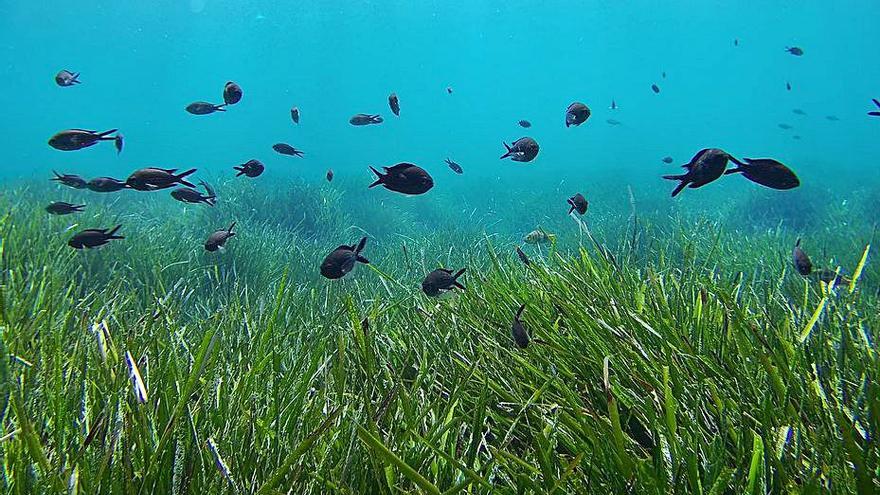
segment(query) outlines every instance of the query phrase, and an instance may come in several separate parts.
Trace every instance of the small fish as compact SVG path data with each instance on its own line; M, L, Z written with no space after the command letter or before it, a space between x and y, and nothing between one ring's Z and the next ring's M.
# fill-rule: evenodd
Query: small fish
M57 85L63 87L67 87L75 85L81 83L78 79L80 73L74 73L70 71L66 70L62 70L57 73L55 77L55 81Z
M735 163L740 164L740 162L722 150L713 148L700 150L688 163L682 166L688 171L684 174L678 175L666 175L662 178L669 180L680 180L679 185L672 191L672 197L677 196L685 187L698 188L709 183L714 181L723 175L729 160L733 160Z
M462 174L463 170L461 166L447 157L445 161L449 168L457 174Z
M572 102L567 108L565 116L565 123L566 127L574 126L578 126L586 122L591 115L591 112L588 106L580 102Z
M606 119L606 123L613 126L622 125L622 122L612 118L608 118L610 119Z
M213 197L216 198L216 194L214 190L206 181L200 179L199 183L205 190L207 194L208 195Z
M529 244L544 244L551 243L555 242L556 238L555 234L545 232L545 231L540 229L536 229L529 233L524 236L523 241Z
M789 130L793 129L793 126L790 125L785 123L781 123L777 126L781 129L785 130Z
M110 177L99 177L90 180L87 184L88 189L94 192L105 193L115 192L129 187L126 182Z
M505 141L503 144L507 150L505 154L500 157L500 159L504 159L510 157L512 161L519 162L530 162L536 157L539 151L539 145L532 137L523 137L515 141L510 147Z
M794 135L793 134L792 139L797 140L801 140L801 136L799 135Z
M326 174L326 180L331 183L334 177L334 173L332 169L328 169L327 173Z
M236 235L236 233L232 231L236 224L234 221L227 229L220 229L211 234L207 239L204 245L205 251L214 252L223 247L228 239Z
M612 98L611 104L609 108L610 110L614 110L618 109L618 107L615 100L613 99Z
M440 295L444 292L458 288L465 291L465 286L458 282L458 278L466 271L465 267L455 273L451 270L440 268L429 273L422 282L422 289L425 294L431 297L435 297Z
M391 191L399 192L404 194L413 195L423 194L432 188L434 184L431 176L423 169L411 163L400 163L390 167L383 167L385 174L381 173L371 166L369 168L378 178L368 187L371 188L380 185Z
M400 112L399 98L395 93L391 93L388 98L389 106L392 112L395 116L399 116Z
M807 114L802 109L796 108L794 109L792 109L792 113L796 114L797 115L806 116Z
M520 260L524 265L528 266L530 265L530 261L526 254L525 254L519 246L515 247L515 251L517 255Z
M530 342L530 338L527 331L521 321L520 319L526 305L522 304L519 308L514 317L511 329L512 336L515 344L518 348L523 349L527 348Z
M453 92L453 90L451 86L448 86L446 89L446 90L448 94L452 94Z
M275 143L272 147L277 153L285 155L292 156L303 157L304 153L302 150L299 150L285 143Z
M73 174L60 174L53 170L54 177L49 180L56 181L63 185L76 189L83 189L87 187L87 181L83 178L77 175Z
M116 235L122 225L118 225L112 229L88 229L81 231L76 234L68 241L68 245L75 249L81 249L86 248L90 249L105 245L112 240L124 239L124 236Z
M117 155L121 154L123 147L124 143L123 139L124 139L122 134L118 133L115 138L114 140L114 144L117 151Z
M198 101L190 104L186 107L186 111L192 114L197 115L205 115L220 111L226 111L225 106L226 106L225 102L224 104L217 105L207 102Z
M658 85L654 84L652 84L651 87L652 91L656 94L658 94L660 93L660 89Z
M667 164L669 164L673 163L674 159L670 156L663 157L661 161Z
M786 190L798 187L800 184L798 177L790 168L780 162L773 159L756 159L744 158L742 162L735 168L724 171L725 175L740 173L746 178L751 181L769 188L781 190Z
M583 215L587 212L588 206L588 202L585 198L581 193L577 193L566 201L570 205L569 216L572 212L577 211L579 215Z
M378 114L367 114L359 113L351 117L349 121L351 125L360 126L375 124L381 124L383 121L382 117Z
M791 54L795 56L802 56L804 53L803 49L802 49L798 47L786 47L785 50L786 51Z
M527 120L522 119L524 120L519 120L518 123L521 127L526 128L530 128L532 124Z
M357 245L341 245L332 251L323 261L320 266L320 272L323 277L330 279L337 279L341 278L351 271L357 262L369 265L370 261L361 255L367 241L367 237L363 237Z
M789 92L790 91L792 90L792 86L791 86L790 82L786 82L786 88Z
M117 132L117 129L113 129L99 133L95 131L82 129L69 129L57 133L49 139L48 144L54 148L63 151L74 151L90 147L101 141L115 141L117 137L109 135Z
M838 121L840 120L837 116L833 115L829 115L825 116L825 119L829 121Z
M230 81L225 84L223 94L223 98L226 105L233 105L237 103L242 99L243 93L241 88L237 83Z
M662 79L665 79L666 77L666 73L664 70L661 74Z
M55 215L66 215L79 212L82 212L86 205L77 205L61 201L55 201L57 202L52 202L44 209L49 213Z
M196 186L184 178L196 172L197 169L190 169L184 172L178 174L176 169L164 169L152 167L148 167L137 170L130 175L126 181L128 187L140 191L154 191L169 188L178 184L193 188Z
M812 272L813 266L811 261L807 254L800 248L801 239L798 238L792 252L793 263L797 271L804 277L809 276Z
M204 203L210 206L215 206L215 197L211 195L203 195L198 190L186 187L182 187L173 190L170 195L175 199L181 202L195 204Z
M880 111L872 111L868 112L869 117L870 116L880 116ZM879 108L880 108L880 101L877 100L879 99L872 99L873 103Z
M298 124L300 120L300 112L298 108L299 107L292 107L290 111L291 118L294 123Z
M847 277L843 274L827 268L822 268L813 272L812 275L816 277L820 281L830 285L832 284L836 286L841 285L847 285L851 284L851 279Z
M238 171L236 177L244 175L248 177L253 178L257 177L263 173L265 167L260 160L252 159L247 162L238 166L234 166L233 169Z
M734 41L734 46L739 46L739 42L738 38L735 38Z

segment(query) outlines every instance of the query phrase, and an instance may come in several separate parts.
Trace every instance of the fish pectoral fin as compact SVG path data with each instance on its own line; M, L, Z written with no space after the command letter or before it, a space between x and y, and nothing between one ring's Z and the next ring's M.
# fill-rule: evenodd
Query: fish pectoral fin
M365 264L370 264L370 262L368 259L361 255L358 255L356 258L358 262Z

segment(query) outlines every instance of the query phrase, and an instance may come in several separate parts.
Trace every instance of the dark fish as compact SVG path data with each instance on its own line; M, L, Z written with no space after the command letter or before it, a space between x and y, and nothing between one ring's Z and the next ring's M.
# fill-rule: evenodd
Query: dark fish
M260 161L255 159L252 159L247 162L241 165L232 167L239 172L235 176L237 177L244 175L248 177L253 178L257 177L263 173L264 169L264 165Z
M453 88L452 90L451 86L448 86L446 89L448 94L452 94L453 92Z
M781 123L777 126L781 129L785 130L789 130L793 129L793 126L790 125L785 123Z
M792 110L792 114L793 113L797 115L805 116L807 115L802 109L796 108Z
M49 180L53 181L57 181L63 185L77 189L83 189L87 187L87 181L83 178L77 175L73 174L60 174L53 170L54 177Z
M567 108L565 116L565 121L566 127L574 126L578 126L587 121L591 114L590 109L584 104L580 102L573 102Z
M241 88L237 83L230 81L225 84L223 94L224 101L226 105L232 105L238 103L242 99L243 93Z
M657 84L652 84L651 87L652 91L656 94L658 94L660 93L660 89Z
M661 74L661 76L664 80L666 78L666 74L664 70Z
M610 119L612 118L608 119L607 118L606 122L607 124L615 126L620 125L623 123L615 119Z
M66 215L79 212L82 212L86 205L76 205L69 203L60 201L50 203L45 209L49 213L55 215Z
M574 211L578 211L578 214L583 215L587 212L588 206L588 202L585 198L581 193L577 193L566 201L570 206L569 215Z
M302 150L299 150L285 143L277 143L272 146L273 150L280 154L291 156L303 157L304 153Z
M809 276L812 272L813 266L811 261L807 254L800 248L801 239L798 239L793 249L792 253L793 263L797 271L804 277Z
M227 105L225 104L216 105L208 102L203 102L194 102L190 104L186 107L186 111L192 114L197 115L205 115L220 111L226 111L224 107Z
M323 261L320 266L320 272L323 277L330 279L339 279L351 271L357 262L369 264L368 260L360 254L364 248L367 238L363 237L357 245L341 245L332 251Z
M536 157L539 151L539 145L532 137L522 137L509 146L504 141L503 143L507 151L500 159L510 157L512 161L521 162L530 162Z
M522 127L525 128L530 128L532 124L527 120L519 120L518 124Z
M513 339L516 346L524 350L529 345L530 339L528 333L522 323L520 318L525 308L525 305L521 305L514 317L511 329Z
M462 174L463 170L461 166L455 162L448 158L444 160L451 170L458 174Z
M199 183L205 190L208 196L212 196L212 197L216 198L216 194L214 190L206 181L200 179Z
M698 188L711 182L719 178L724 172L729 159L740 165L742 164L721 149L704 149L698 152L691 160L688 164L682 166L688 170L685 174L677 175L667 175L662 177L665 179L682 181L672 192L673 197L677 196L686 186L692 188Z
M118 225L112 229L86 229L76 234L69 240L68 245L74 249L95 248L106 244L112 240L124 239L124 236L115 235L122 225Z
M121 154L123 147L124 143L122 134L117 134L114 140L114 144L117 151L117 155Z
M215 197L212 195L203 195L198 190L186 187L182 187L175 189L171 192L171 196L175 199L181 202L195 204L204 203L210 206L215 206Z
M221 229L216 231L209 236L204 245L205 251L214 252L223 247L229 238L236 235L233 229L237 222L233 222L227 229Z
M792 90L792 86L791 86L790 82L786 82L786 88L789 92L790 91Z
M673 163L674 159L670 156L667 156L662 159L662 162L669 164Z
M109 135L117 132L117 129L113 129L99 133L95 131L82 129L70 129L68 130L60 131L49 139L48 144L54 148L63 151L73 151L78 150L92 146L100 141L114 141L118 138Z
M416 195L425 193L432 188L434 184L431 176L423 169L411 163L400 163L390 167L383 167L385 174L382 174L371 166L369 167L377 177L376 181L370 184L369 188L381 185L389 190L410 195Z
M612 110L616 110L618 107L615 100L613 98L611 104L609 108Z
M300 112L298 108L299 107L295 107L291 108L290 113L292 119L294 123L298 124L300 120Z
M326 174L326 180L331 183L334 177L334 174L332 169L328 169L327 173Z
M397 95L395 93L391 93L388 98L389 105L392 112L395 116L399 116L400 110L399 100Z
M521 262L527 266L531 265L530 264L530 261L526 254L525 254L519 246L518 245L515 249L517 255L521 261Z
M66 70L62 70L57 73L55 77L55 81L58 86L65 87L72 86L81 82L78 79L80 73L74 73L70 71Z
M793 134L792 139L797 140L801 140L801 136L799 135L794 135Z
M829 121L838 121L840 120L837 116L833 115L829 115L825 116L825 119Z
M867 115L874 116L880 116L880 111L871 111L867 113L869 114ZM879 108L880 108L880 101L877 100L879 99L872 99L873 103Z
M851 279L847 277L843 274L827 268L823 268L817 270L812 273L817 279L827 284L842 285L848 285L851 283Z
M88 189L94 192L107 193L119 191L128 187L127 183L111 177L99 177L90 180L87 184Z
M381 124L383 121L382 117L378 114L366 114L360 113L356 114L350 118L350 124L357 126L361 126L373 124Z
M773 159L754 159L744 158L742 163L735 168L725 171L725 175L736 173L741 173L746 178L754 182L767 187L780 190L786 190L795 188L800 185L799 179L793 171L783 164Z
M431 297L435 297L446 291L449 291L457 288L465 290L465 287L456 280L465 272L465 267L455 273L451 270L440 268L429 273L422 282L422 289L425 294Z
M179 184L193 188L196 186L184 179L196 171L196 169L190 169L182 173L177 174L177 169L164 169L152 167L147 167L135 171L127 178L126 183L130 188L141 191L154 191L169 188Z
M739 46L739 40L735 38L734 41L734 46Z
M804 53L803 49L802 49L798 47L786 47L785 50L789 53L795 56L802 56Z

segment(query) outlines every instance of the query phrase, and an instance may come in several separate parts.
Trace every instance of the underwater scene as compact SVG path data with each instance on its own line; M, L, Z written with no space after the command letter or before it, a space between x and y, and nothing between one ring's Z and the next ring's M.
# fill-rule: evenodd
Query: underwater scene
M880 275L875 238L880 210L880 64L876 64L878 2L634 1L167 0L139 2L5 0L0 19L4 159L0 169L0 493L139 494L662 494L877 493L880 487L880 358L874 334L880 329Z

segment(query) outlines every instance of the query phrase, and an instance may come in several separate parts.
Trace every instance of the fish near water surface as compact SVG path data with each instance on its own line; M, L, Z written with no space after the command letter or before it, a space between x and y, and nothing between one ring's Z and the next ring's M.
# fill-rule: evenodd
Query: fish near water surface
M785 51L795 56L801 56L804 54L804 50L802 48L795 46L792 47L787 47L786 46Z
M591 112L588 106L580 102L573 102L567 108L565 116L565 123L566 127L574 126L578 126L586 122L591 115Z
M371 262L361 255L367 241L367 237L363 237L357 245L341 245L332 251L323 261L320 266L320 272L323 277L330 279L337 279L341 278L351 271L357 263L369 264Z
M432 188L434 184L432 177L423 169L413 164L403 162L390 167L383 167L385 174L381 173L371 166L369 168L378 178L368 187L371 188L380 185L391 191L399 192L404 194L413 195L423 194Z
M291 118L294 123L298 124L300 120L300 112L298 108L299 107L292 107L290 111Z
M400 109L399 98L395 93L391 93L388 98L389 106L392 112L396 116L400 116Z
M740 173L746 178L751 181L769 188L781 190L786 190L795 188L799 186L800 182L796 174L789 168L785 165L773 159L756 159L744 158L742 163L735 168L725 171L725 175Z
M457 280L467 269L463 268L456 272L448 269L440 268L429 273L424 279L422 283L422 289L425 294L432 297L436 297L447 291L457 288L465 291L465 287Z
M351 117L349 121L351 125L358 126L362 126L376 124L380 124L384 121L382 117L378 114L367 114L359 113Z
M226 103L218 105L208 102L199 101L189 104L186 108L187 112L194 115L206 115L218 112L225 112Z
M880 116L880 111L869 111L868 114L870 116ZM880 100L876 99L872 99L872 101L880 110Z
M242 98L243 92L240 86L234 82L230 81L225 84L223 94L224 101L226 105L232 105L238 103Z
M63 87L67 87L75 85L81 83L78 79L80 73L74 73L70 71L65 69L58 72L55 77L55 81L57 85Z
M512 145L508 145L505 141L503 144L507 150L505 154L500 157L500 159L504 159L510 157L512 161L521 162L530 162L536 157L539 151L539 145L532 137L522 137L514 142Z
M717 179L723 175L729 160L734 160L738 165L742 163L722 150L712 148L701 150L692 158L690 162L682 166L688 171L684 174L678 175L666 175L662 178L669 180L679 180L680 184L672 191L672 197L677 196L685 187L698 188L711 182Z
M285 143L276 143L271 147L278 153L284 155L292 156L303 157L304 153L302 150L297 149L290 145Z
M124 236L116 235L122 225L118 225L112 229L88 229L81 231L76 234L68 241L68 245L75 249L90 249L105 245L112 240L124 239Z
M461 166L447 157L445 160L445 162L451 170L457 174L463 174L463 170Z

